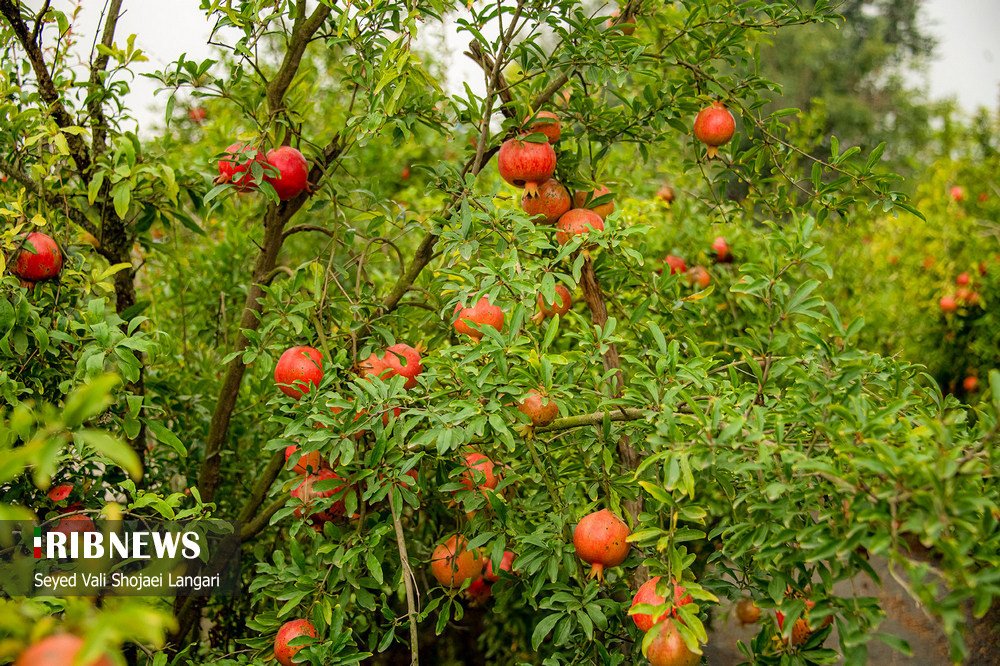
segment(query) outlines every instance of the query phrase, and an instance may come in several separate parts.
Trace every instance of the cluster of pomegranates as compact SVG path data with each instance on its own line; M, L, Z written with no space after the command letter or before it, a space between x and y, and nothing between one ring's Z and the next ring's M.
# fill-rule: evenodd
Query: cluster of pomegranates
M475 603L482 604L491 596L493 584L501 579L499 572L512 574L515 555L512 551L504 551L496 570L491 559L485 557L480 549L468 549L468 541L462 535L453 535L437 546L432 553L430 567L431 573L441 586L452 589L459 589L468 582L466 593Z
M261 165L264 181L270 184L282 201L292 200L308 188L308 162L300 151L290 146L280 146L269 151L265 156L260 149L249 144L235 143L225 149L225 155L218 162L219 177L215 181L220 184L230 183L240 192L247 192L257 188L252 167L254 163Z
M11 272L21 280L21 285L30 289L38 282L54 279L60 272L63 265L63 255L58 244L52 237L40 232L33 232L24 237L8 263Z
M660 274L664 270L668 270L670 275L684 275L689 285L702 289L706 289L712 280L707 269L701 265L688 268L685 260L681 257L671 254L664 257L664 267L659 270ZM723 236L715 238L711 246L717 263L731 263L733 259L730 247Z
M939 301L939 306L942 311L947 314L955 312L960 306L967 307L979 307L981 299L979 292L973 289L972 278L968 272L963 272L957 276L955 281L957 288L953 294L942 296ZM980 264L980 274L985 274L985 264Z

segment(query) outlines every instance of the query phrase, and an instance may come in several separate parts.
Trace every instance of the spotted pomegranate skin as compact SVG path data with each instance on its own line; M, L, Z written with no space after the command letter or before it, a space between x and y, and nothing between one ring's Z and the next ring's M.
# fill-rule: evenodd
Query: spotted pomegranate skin
M512 186L525 189L525 195L530 197L537 196L538 188L552 177L556 164L556 155L550 143L536 143L514 139L509 139L502 144L498 154L498 167L501 177Z
M526 123L528 133L543 133L547 138L550 145L558 142L561 136L561 127L558 116L554 113L549 111L540 111L535 115L535 119Z
M500 307L492 305L488 297L482 297L474 306L463 308L460 304L456 305L454 312L456 319L454 323L455 330L461 334L467 335L477 341L481 339L483 333L471 327L470 324L477 324L481 327L490 326L499 331L503 330L504 320L504 313Z
M310 621L302 619L288 621L280 627L275 639L274 652L277 661L283 666L292 666L294 657L305 645L290 647L288 643L301 636L317 637L317 631Z
M244 144L236 142L227 147L225 151L226 155L219 160L218 166L219 176L216 180L217 183L232 183L237 190L245 192L255 188L251 166L253 162L263 163L265 159L264 155L260 150L249 144ZM250 153L248 156L243 153Z
M31 232L27 237L17 252L13 263L12 272L23 280L33 282L48 280L58 275L63 265L63 255L57 243L52 237L40 232Z
M718 155L718 147L731 140L735 131L735 121L732 115L721 102L716 101L711 106L701 110L696 117L694 125L694 133L696 138L707 145L707 158L713 158Z
M555 289L556 297L554 303L547 303L545 298L540 291L537 297L537 302L539 309L538 313L532 318L534 321L539 322L548 317L558 315L561 317L565 316L570 309L572 304L572 299L569 291L564 285L556 285Z
M582 519L575 528L573 539L577 554L583 562L593 565L589 577L595 577L602 581L604 568L620 565L627 557L630 546L626 541L630 532L626 524L608 510L605 509L592 513Z
M28 647L15 661L14 666L70 666L75 663L74 659L84 646L84 639L72 634L57 634L48 637ZM113 662L105 655L96 660L80 666L113 666Z
M66 499L71 493L73 489L73 486L68 484L62 484L51 488L47 493L47 497L54 502L58 503Z
M564 214L558 221L556 237L558 244L563 245L569 242L576 236L585 235L591 231L603 231L605 227L603 219L593 211L582 208L575 208Z
M528 196L527 192L522 194L521 203L522 210L532 217L532 221L536 224L552 225L572 207L572 201L566 188L560 183L554 179L549 179L538 188L537 196Z
M308 162L300 151L290 146L281 146L268 152L266 158L267 163L278 170L279 176L266 175L265 180L273 186L280 200L286 201L296 197L308 187Z
M444 587L458 588L467 580L480 578L483 568L483 558L478 549L473 551L466 550L467 542L463 536L455 535L436 547L432 554L431 565L431 572L435 579Z
M574 207L580 209L588 209L588 208L605 220L615 209L613 200L593 207L592 202L598 198L612 193L606 186L600 186L591 191L576 191L574 197Z
M642 603L659 606L665 603L666 598L656 592L657 583L662 579L659 575L643 583L637 591L632 603L632 607ZM631 616L637 627L643 631L647 631L666 617L667 613L665 612L654 619L650 614L635 614ZM686 589L682 586L674 584L674 604L675 608L692 602L692 597L686 593ZM676 609L669 614L676 615Z
M341 485L332 489L320 491L314 489L315 484L321 481L334 480L343 480L330 469L323 469L314 474L309 474L291 491L291 496L300 500L305 506L295 506L294 515L301 519L306 512L310 512L308 517L316 522L320 522L336 520L342 517L346 514L345 496L341 496L328 508L322 511L312 512L312 508L318 499L331 497L343 490L346 485Z
M674 620L668 619L659 623L654 629L656 633L646 652L646 656L651 666L697 666L701 661L701 655L691 652L687 647L677 628Z
M550 401L547 396L535 389L531 389L528 396L523 399L518 405L518 409L530 419L534 427L542 427L548 425L558 417L559 413L558 407L554 401Z
M318 386L322 380L323 375L322 364L322 354L317 349L305 346L298 346L287 349L280 357L275 367L274 378L281 391L291 397L297 399L310 391L311 386Z

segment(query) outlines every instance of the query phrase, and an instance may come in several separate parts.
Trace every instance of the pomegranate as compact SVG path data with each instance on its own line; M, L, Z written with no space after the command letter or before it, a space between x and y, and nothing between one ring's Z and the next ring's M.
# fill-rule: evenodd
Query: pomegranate
M813 632L809 627L807 618L809 609L812 609L816 604L810 600L805 600L806 611L795 622L792 629L790 640L792 645L800 645L807 642ZM776 611L775 615L779 632L783 631L783 627L785 616L781 611ZM824 621L822 626L825 627L832 623L832 616L828 616Z
M935 265L936 261L933 256L926 256L923 260L921 265L925 269L929 269Z
M979 203L985 203L989 200L989 196L987 192L980 192L978 195L977 199Z
M556 143L560 139L561 133L561 128L558 116L554 113L549 111L540 111L535 115L533 120L528 120L525 124L527 133L541 133L546 136L550 144Z
M84 639L72 634L58 634L47 637L30 646L18 656L13 666L69 666L78 663L75 656L83 649ZM97 659L79 666L113 666L113 662L106 656L102 656Z
M64 484L52 487L47 493L47 497L52 501L57 503L63 501L69 496L73 489L73 485Z
M431 572L435 579L444 587L456 588L461 587L464 582L481 576L483 568L483 560L479 550L471 551L465 549L467 542L465 538L455 534L443 543L437 546L433 552L431 562Z
M323 466L322 458L318 450L298 456L299 447L293 444L286 447L285 452L285 457L286 465L293 456L296 457L296 463L292 469L296 472L306 474L318 472Z
M411 172L411 167L407 165L402 170L399 177L403 180L408 180L410 176Z
M504 551L498 567L498 571L512 572L512 565L516 555L511 551ZM500 578L494 571L492 561L488 559L485 566L484 580L490 583L498 581Z
M305 346L296 346L283 352L275 367L274 378L281 391L291 397L297 399L303 395L310 392L310 385L318 387L323 378L322 361L322 354L317 349Z
M492 585L481 576L472 581L466 591L474 605L480 605L484 603L490 598Z
M594 206L592 202L601 197L612 194L608 187L600 186L592 191L576 191L574 197L574 207L580 209L590 209L604 220L614 211L614 200Z
M674 255L669 255L664 259L664 263L669 266L671 275L685 273L687 270L686 262L681 258Z
M761 612L751 599L744 598L739 601L736 607L736 615L742 625L757 623L761 616Z
M341 485L333 489L318 491L314 487L317 482L330 480L343 481L340 477L330 469L322 469L314 474L307 474L303 479L291 492L291 496L300 500L302 505L296 506L294 514L297 518L301 518L307 513L310 520L317 522L336 520L346 515L345 496L341 496L328 509L313 512L312 510L318 499L331 497L343 491L346 484Z
M652 666L696 666L701 663L701 655L690 651L679 632L674 620L668 619L659 623L654 630L655 634L646 651L646 656Z
M553 225L556 221L573 206L568 192L564 186L554 179L549 179L538 188L537 196L530 196L525 192L521 199L521 206L525 213L532 216L532 221L537 224Z
M943 296L939 301L939 306L942 311L946 313L956 312L958 306L955 298L951 296Z
M273 186L282 202L295 198L308 188L308 163L300 151L290 146L281 146L268 152L266 158L266 163L278 170L278 175L265 174L265 180Z
M11 272L24 281L35 282L47 280L57 276L63 266L63 255L56 241L48 235L38 232L31 232L26 238L14 255Z
M670 205L675 199L675 193L672 187L668 185L662 185L655 195L660 200Z
M423 370L420 352L416 348L404 343L399 343L389 347L383 359L386 365L393 374L402 376L407 379L404 384L404 389L413 389L417 384L417 377Z
M717 260L722 263L728 263L732 261L732 257L729 246L724 237L719 236L714 239L712 246L712 248L716 253Z
M503 143L498 154L498 167L501 177L507 182L514 186L525 190L524 194L529 197L537 196L538 188L552 177L556 163L556 155L550 143L534 143L511 138Z
M92 519L84 515L74 514L59 519L50 532L63 534L68 536L73 533L78 533L93 532L97 529Z
M313 624L304 618L286 622L279 629L275 638L274 649L275 659L283 666L292 666L294 656L306 645L288 646L292 640L301 636L306 636L317 639L317 632Z
M558 407L554 401L550 401L546 395L534 389L531 389L528 396L519 403L518 409L530 419L534 427L542 427L548 425L558 417L559 413Z
M575 208L561 216L557 225L556 239L560 245L564 245L571 241L574 236L585 235L591 231L604 231L604 223L601 217L591 210L580 208Z
M641 604L649 604L655 606L663 605L666 601L665 597L656 592L657 583L662 579L658 575L640 586L635 595L631 607ZM643 631L647 631L666 617L668 612L663 612L654 619L650 614L633 614L632 618L638 628ZM675 583L674 588L674 610L670 611L670 615L676 616L675 608L692 602L692 598L689 594L685 594L686 588Z
M234 143L225 149L225 156L219 160L218 167L219 175L215 183L231 183L240 191L247 191L255 188L251 166L253 162L264 164L264 154L259 150L248 144ZM251 154L245 157L244 153Z
M626 540L630 532L626 524L608 510L604 509L588 515L579 522L574 531L573 539L577 554L584 562L592 565L589 577L596 577L602 581L604 568L618 566L626 559L630 547Z
M461 483L467 488L474 488L476 475L473 470L483 475L483 481L475 487L481 490L482 488L494 489L498 486L499 478L495 471L495 464L486 456L478 452L473 452L465 456L463 463L466 469L461 478Z
M454 313L456 320L453 325L458 333L467 335L477 341L481 339L483 334L480 330L474 328L469 324L475 324L479 327L491 326L500 332L503 328L504 320L504 313L500 307L492 305L488 297L482 297L474 306L463 308L460 304L456 305Z
M539 324L545 318L557 315L561 317L565 316L570 309L572 302L571 296L569 291L564 285L556 285L555 289L556 295L556 300L550 305L545 302L545 299L541 292L537 295L537 302L539 310L531 319Z
M359 368L362 374L371 377L378 377L384 381L388 381L393 375L391 370L388 366L384 357L379 359L377 353L373 352L363 361L359 364Z
M950 189L950 195L952 199L956 202L961 202L964 198L964 188L960 186L955 186Z
M611 17L606 22L606 26L608 29L623 33L625 35L630 36L634 34L637 22L635 16L633 15L628 16L624 21L616 25L615 21L620 15L620 10L617 9L612 12Z
M963 272L956 277L956 285L961 286L965 286L969 284L971 280L969 273Z
M192 107L188 112L188 116L191 121L197 124L201 124L201 122L205 120L207 114L204 108L200 107Z
M707 270L701 266L695 266L688 271L686 276L689 284L692 286L697 286L705 290L710 284L710 276Z
M735 133L735 121L733 116L720 101L715 101L711 106L701 110L696 117L694 125L694 133L696 138L707 145L707 156L710 160L718 155L718 147L730 141Z
M970 375L965 378L963 382L963 387L967 393L971 393L976 391L978 386L978 378L974 375Z

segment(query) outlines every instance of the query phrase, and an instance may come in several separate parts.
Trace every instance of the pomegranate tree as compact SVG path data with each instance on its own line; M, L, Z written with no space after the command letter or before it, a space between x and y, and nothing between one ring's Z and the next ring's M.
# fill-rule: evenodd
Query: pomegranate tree
M593 204L598 198L613 194L606 186L600 186L595 189L590 191L576 191L574 197L574 207L580 209L588 209L599 215L602 220L606 220L609 215L614 212L614 201L612 200L596 205Z
M476 579L481 576L483 568L483 558L478 549L471 551L466 549L467 540L459 535L454 535L438 546L433 550L430 567L432 575L442 586L452 588L459 588L468 580Z
M566 315L570 309L572 304L572 299L569 291L564 285L556 285L555 289L556 297L554 302L550 304L546 303L543 293L539 293L537 297L537 302L539 310L531 319L537 323L548 317L558 315L562 317Z
M535 389L531 389L528 396L523 399L518 405L518 409L530 419L534 427L540 427L548 425L558 417L559 413L558 407L555 402L549 400L545 394Z
M630 547L626 539L631 532L625 523L606 508L587 515L579 522L574 531L573 540L578 557L584 562L592 565L589 577L595 577L599 580L603 580L603 569L620 565L626 559Z
M279 629L275 639L274 652L276 660L283 666L292 666L294 657L305 645L288 646L293 639L303 636L317 638L317 632L311 621L304 619L296 619L284 623Z
M696 117L694 125L694 133L697 139L707 146L706 156L710 159L718 156L718 147L730 141L735 133L735 120L733 116L720 101L715 101L711 106L701 110Z
M314 348L305 346L295 346L282 353L275 367L274 378L281 391L290 397L297 399L310 391L311 386L319 386L323 377L322 362L323 358L321 352Z
M478 342L484 333L471 325L475 324L479 328L490 326L499 331L503 329L504 319L504 313L500 307L492 305L488 297L482 297L471 307L462 307L461 304L456 305L454 312L456 319L453 326L458 333L467 335Z
M22 652L14 663L14 666L113 666L113 662L106 655L85 664L79 663L76 659L77 654L83 649L84 639L72 634L64 633L50 636L35 643Z
M51 279L58 275L63 265L63 255L57 243L52 237L40 232L32 232L26 237L14 256L11 272L25 281L36 282Z
M307 189L308 185L308 162L300 151L290 146L281 146L268 152L266 156L266 163L277 170L277 176L271 173L265 174L265 179L275 190L278 196L283 202L294 198Z
M605 227L602 218L593 211L583 208L574 208L563 215L558 221L556 237L558 243L563 246L577 236L587 235L590 231L603 231Z
M233 185L239 191L244 192L256 188L252 168L253 163L263 164L265 160L264 154L260 150L249 144L234 143L226 148L225 155L218 161L218 169L219 175L215 182L221 184L228 183Z
M551 225L556 223L560 217L572 207L572 201L566 188L560 183L554 179L549 179L539 187L535 196L529 196L526 190L521 199L521 206L525 213L531 216L534 223L539 224Z
M693 652L688 648L676 625L675 620L667 619L658 624L652 629L653 633L652 639L646 649L646 656L652 666L696 666L701 663L701 655Z
M539 143L517 139L509 139L503 143L497 156L498 169L502 178L511 185L525 190L524 194L529 197L537 196L538 188L552 177L556 164L556 155L549 142Z

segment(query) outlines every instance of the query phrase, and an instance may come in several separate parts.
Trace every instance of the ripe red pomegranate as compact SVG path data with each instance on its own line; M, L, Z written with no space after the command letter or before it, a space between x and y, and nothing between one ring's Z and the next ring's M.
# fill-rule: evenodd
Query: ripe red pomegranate
M940 308L943 312L948 313L955 312L958 306L955 298L951 296L944 296L939 300L939 304Z
M194 123L199 124L205 120L207 114L204 108L200 107L192 107L188 112L189 119Z
M558 417L559 413L558 407L554 401L550 401L546 395L535 389L531 389L528 396L523 399L518 405L518 409L530 419L534 427L542 427L548 425Z
M215 183L231 183L240 191L247 191L255 188L251 166L253 162L263 164L265 159L263 153L252 145L239 143L234 143L225 149L225 156L219 160L218 167L219 175Z
M317 631L310 621L305 619L298 619L286 622L279 629L275 639L274 652L276 660L283 666L292 666L294 656L306 646L300 645L292 647L287 644L299 636L308 636L312 638L317 638Z
M667 204L671 204L675 199L675 193L673 188L668 185L662 185L656 194L656 197Z
M490 326L499 331L503 330L504 314L500 307L492 305L488 297L482 297L474 306L462 308L461 304L456 305L454 313L456 320L454 324L455 329L458 333L467 335L477 341L481 339L483 334L480 330L476 330L469 324L475 324L481 327Z
M280 357L275 367L274 378L281 391L291 397L297 399L303 395L310 392L310 384L318 387L323 378L322 361L322 354L317 349L305 346L298 346L287 349Z
M602 581L604 568L618 566L626 559L630 547L626 540L630 532L626 524L608 510L604 509L590 514L582 519L575 528L573 539L578 557L585 562L592 565L591 571L588 577L596 577Z
M461 587L466 580L474 579L481 576L483 568L483 558L478 549L472 551L466 550L467 540L463 537L455 534L443 543L437 546L433 552L431 562L431 572L435 579L444 587L456 588Z
M754 603L751 599L744 598L737 604L736 609L737 617L742 625L757 623L761 616L761 611Z
M602 218L593 211L582 208L575 208L562 215L557 224L556 240L560 245L564 245L572 240L574 236L582 236L587 234L591 231L603 231L605 227Z
M563 318L571 308L572 300L569 290L564 285L556 285L555 289L556 295L555 301L550 305L545 302L545 298L540 291L537 296L537 302L539 310L531 319L537 323L539 323L548 317L558 315Z
M501 177L507 182L514 186L525 190L524 194L530 197L537 196L538 188L552 177L556 163L556 155L549 142L537 143L511 139L503 143L498 154L498 167Z
M68 536L73 533L78 533L93 532L97 529L92 519L84 515L78 514L74 514L59 519L50 532L63 534Z
M701 110L696 117L694 125L694 133L696 138L707 145L707 156L710 160L718 155L718 147L730 141L735 133L735 121L733 116L720 101L716 101L711 106Z
M14 255L13 260L12 273L25 281L35 282L47 280L57 276L63 266L63 255L56 241L48 235L38 232L31 232L26 238Z
M363 375L371 377L378 377L384 381L388 381L393 375L391 370L388 366L384 357L380 358L376 352L372 352L367 359L359 363L359 369Z
M970 375L965 378L963 382L963 387L967 393L971 393L976 391L978 387L978 378L974 375Z
M498 571L512 572L512 565L516 555L511 551L504 551L498 567ZM483 577L485 581L490 583L498 581L500 578L498 574L494 572L492 560L486 559L485 571Z
M314 474L307 474L303 479L291 492L291 496L300 500L302 504L295 507L294 514L297 518L301 518L305 515L314 522L320 522L337 520L346 514L345 496L341 496L327 509L313 512L312 509L319 499L331 497L343 491L346 484L327 490L316 490L315 485L320 482L329 480L342 481L340 477L330 469L322 469Z
M403 180L409 179L411 172L411 167L407 165L403 169L400 174L400 178Z
M652 641L647 648L646 656L652 666L696 666L701 663L701 655L691 652L681 636L673 619L667 619L658 624L654 630L656 632Z
M84 639L72 634L57 634L48 637L30 646L18 656L13 666L69 666L77 664L76 655L83 649ZM79 666L113 666L113 662L106 656L102 656L97 659Z
M580 209L589 209L601 217L602 220L606 220L609 215L614 212L614 200L596 206L592 205L594 200L613 193L605 186L600 186L592 191L576 191L574 195L574 207Z
M484 580L482 576L472 581L466 591L466 593L472 601L474 605L482 605L490 598L491 592L492 584Z
M52 487L47 493L47 497L52 501L57 503L66 499L71 493L73 489L73 486L68 484L63 484Z
M957 202L961 202L964 198L964 188L960 186L955 186L950 189L950 196Z
M728 263L732 261L732 257L729 246L724 237L719 236L715 238L712 245L712 249L716 252L717 261L724 263Z
M670 267L670 275L686 273L687 269L686 262L681 258L674 255L668 255L664 260L665 264Z
M293 444L286 447L285 452L285 457L286 465L293 456L296 457L296 462L292 470L303 474L316 473L324 466L321 454L317 451L310 452L302 455L297 455L299 450L299 446Z
M495 471L495 464L486 456L478 452L474 452L466 455L463 461L463 465L466 469L461 478L461 482L465 487L470 489L474 486L480 490L484 488L494 489L498 486L499 478ZM484 478L482 482L476 485L475 480L476 475L473 470L482 474Z
M273 186L282 202L295 198L308 187L308 162L300 151L290 146L281 146L268 152L266 158L266 163L277 169L278 175L267 174L264 179Z
M666 598L656 592L657 583L662 579L659 575L641 584L634 597L632 607L641 604L649 604L655 606L660 606L666 602ZM637 627L643 631L647 631L666 617L668 613L664 612L654 619L651 614L635 614L631 616ZM675 608L692 602L692 597L686 593L686 588L675 583L674 588L674 609L669 614L676 616Z
M404 343L398 343L389 347L384 357L385 364L390 371L405 378L404 389L413 389L417 384L417 377L423 370L420 353L416 348Z
M956 285L961 286L965 286L969 284L971 280L969 273L963 272L956 277Z
M699 266L695 266L688 271L686 276L688 281L691 286L697 286L705 290L710 284L710 276L706 268Z
M537 224L551 225L556 223L560 217L573 206L568 192L564 186L554 179L549 179L538 188L537 196L530 196L525 192L521 198L521 206L525 213L532 216L532 221Z
M558 116L554 113L549 111L540 111L535 115L533 120L529 119L526 123L526 133L543 133L547 138L549 143L553 144L560 140L561 132L561 128Z
M987 192L980 192L977 198L979 203L985 203L989 200L989 196Z
M612 12L611 17L606 22L606 27L629 36L633 35L635 31L637 22L635 16L631 15L621 23L615 26L615 21L620 15L620 10L617 9Z

